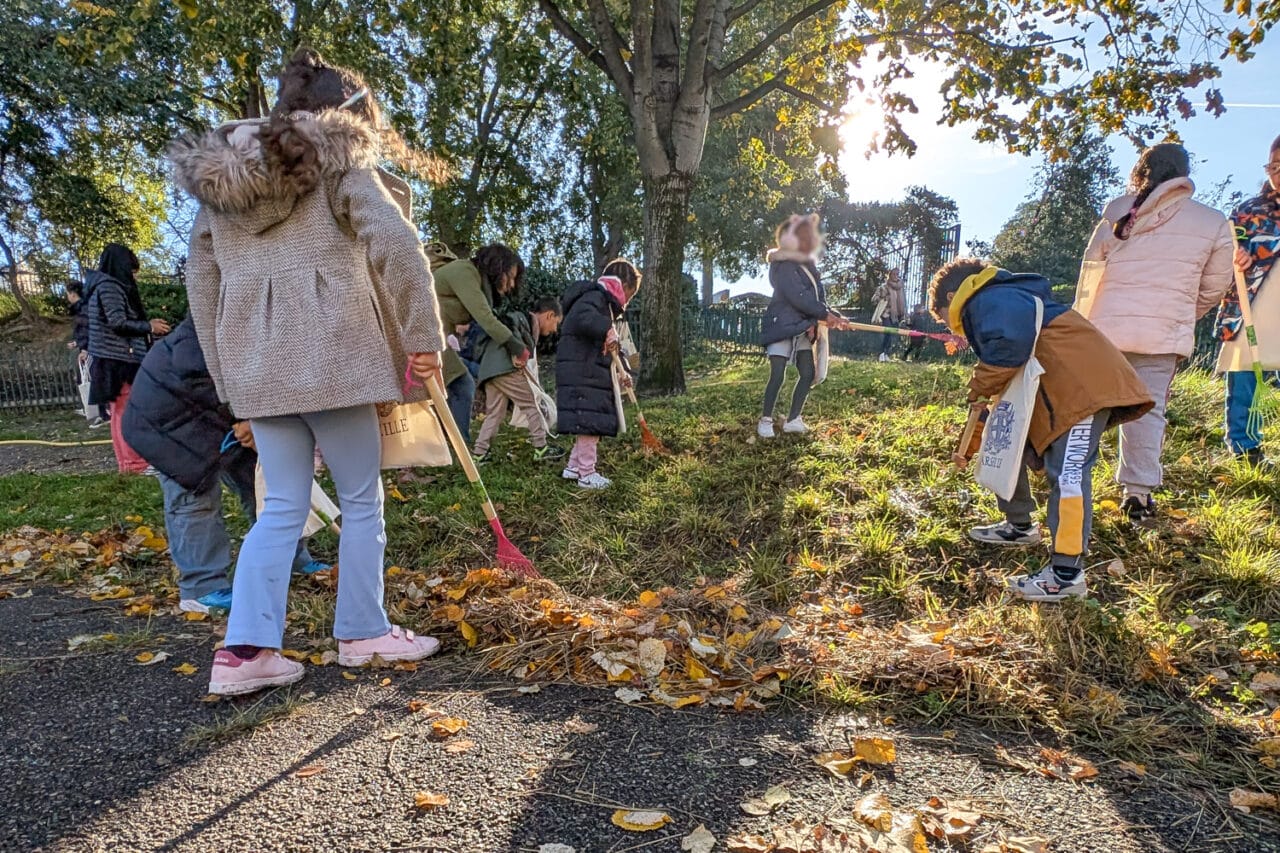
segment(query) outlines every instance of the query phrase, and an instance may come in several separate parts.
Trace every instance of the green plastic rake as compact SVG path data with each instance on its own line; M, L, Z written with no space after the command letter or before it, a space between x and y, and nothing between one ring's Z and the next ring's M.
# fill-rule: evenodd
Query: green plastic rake
M1235 275L1236 287L1246 339L1249 347L1256 383L1248 414L1247 431L1250 435L1261 437L1263 426L1280 418L1280 392L1264 378L1258 343L1247 286L1242 272L1236 268ZM1236 235L1238 240L1243 238L1242 229L1237 229Z

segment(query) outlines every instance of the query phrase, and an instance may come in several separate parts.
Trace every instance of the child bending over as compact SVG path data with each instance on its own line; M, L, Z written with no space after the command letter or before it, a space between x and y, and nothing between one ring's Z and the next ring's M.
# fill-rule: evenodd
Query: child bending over
M931 312L954 333L965 335L979 361L970 382L970 403L999 397L1033 354L1044 368L1017 487L1012 499L998 501L1005 520L969 531L975 541L1005 546L1035 545L1042 537L1031 516L1036 507L1028 481L1027 467L1042 468L1050 483L1048 522L1052 539L1051 562L1039 573L1009 578L1010 591L1026 600L1051 601L1087 595L1084 566L1092 524L1092 472L1104 430L1142 416L1154 405L1150 393L1119 350L1077 312L1054 301L1048 280L1036 274L1015 274L972 259L960 259L943 266L932 279L929 291ZM1037 300L1043 303L1043 322L1037 341Z

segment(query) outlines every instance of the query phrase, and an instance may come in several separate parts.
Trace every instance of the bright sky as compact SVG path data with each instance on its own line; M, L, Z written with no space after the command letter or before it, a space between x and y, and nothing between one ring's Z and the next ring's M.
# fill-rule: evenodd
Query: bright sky
M850 198L857 201L891 201L903 197L908 186L920 184L954 199L959 207L963 242L971 238L992 239L1029 191L1037 159L1006 152L1001 146L976 142L972 137L972 128L939 126L934 122L941 113L941 71L923 71L903 87L915 100L920 112L902 117L905 128L919 146L915 157L876 155L865 159L866 142L880 125L877 107L855 115L844 128L845 152L839 163L848 179ZM1230 108L1218 119L1202 111L1203 87L1191 96L1200 114L1177 124L1184 143L1193 156L1193 180L1205 191L1230 175L1234 187L1250 193L1260 186L1271 140L1280 134L1280 94L1274 87L1275 72L1280 66L1280 39L1270 39L1246 66L1231 61L1223 65L1223 77L1216 82ZM1126 177L1136 158L1136 150L1124 139L1113 140L1114 164ZM755 276L729 285L733 294L749 291L767 292L768 284Z

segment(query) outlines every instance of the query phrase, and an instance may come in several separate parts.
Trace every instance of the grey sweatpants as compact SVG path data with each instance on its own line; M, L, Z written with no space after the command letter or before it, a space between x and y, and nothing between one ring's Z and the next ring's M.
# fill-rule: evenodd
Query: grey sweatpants
M541 418L537 413L537 406L533 393L524 374L518 371L487 379L483 386L485 397L485 417L474 447L475 454L482 455L487 451L505 419L509 401L529 413L529 432L531 445L537 449L547 445L547 434Z
M1097 459L1099 444L1110 417L1110 410L1103 410L1077 424L1050 445L1044 458L1045 474L1051 484L1047 516L1052 540L1052 563L1056 566L1083 568L1084 558L1087 554L1092 522L1092 471ZM1029 484L1027 461L1031 451L1024 459L1014 495L1010 501L999 500L1000 509L1011 523L1021 526L1030 525L1037 505Z
M1161 454L1167 421L1165 416L1169 392L1179 356L1173 354L1153 355L1125 353L1126 357L1146 386L1155 403L1154 408L1141 418L1119 425L1119 463L1115 481L1122 486L1125 494L1145 497L1162 484L1163 474Z

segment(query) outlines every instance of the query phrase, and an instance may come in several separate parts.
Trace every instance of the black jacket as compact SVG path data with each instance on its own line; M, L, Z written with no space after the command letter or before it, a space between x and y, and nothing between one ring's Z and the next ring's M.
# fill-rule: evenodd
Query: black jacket
M94 357L140 364L147 352L150 333L150 328L133 273L136 258L130 250L118 244L108 244L101 257L98 270L92 271L86 276L84 292L84 313L88 316L89 332L88 352Z
M592 281L580 281L569 285L562 298L564 313L556 355L556 371L557 431L562 434L616 436L619 428L612 378L612 357L602 351L606 337L616 318L621 316L623 308L601 285Z
M123 417L122 428L125 441L151 465L189 490L202 491L215 482L223 466L246 466L248 482L252 482L255 454L237 445L224 455L220 447L235 421L228 407L220 402L198 341L192 320L189 316L147 354L133 383L131 395ZM243 482L245 472L238 472Z
M87 352L89 344L89 319L85 310L86 304L82 299L69 306L69 312L73 319L73 337L77 350Z
M792 338L804 332L832 313L825 301L825 291L813 261L775 260L769 264L769 277L774 293L762 321L761 342L763 346Z

